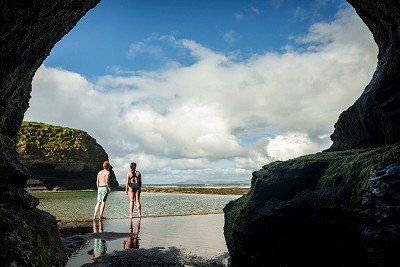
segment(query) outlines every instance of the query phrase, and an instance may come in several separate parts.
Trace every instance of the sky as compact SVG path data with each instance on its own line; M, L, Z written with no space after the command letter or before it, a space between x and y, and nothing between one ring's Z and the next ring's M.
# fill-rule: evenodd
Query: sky
M35 74L31 102L24 119L83 129L94 137L107 151L120 183L124 182L131 161L137 162L145 183L174 183L192 179L219 182L249 182L253 171L272 161L288 159L316 152L329 147L331 143L329 136L340 113L355 101L371 78L376 65L377 48L368 29L348 4L340 0L195 1L148 1L104 0L80 21L75 28L56 45L49 56Z

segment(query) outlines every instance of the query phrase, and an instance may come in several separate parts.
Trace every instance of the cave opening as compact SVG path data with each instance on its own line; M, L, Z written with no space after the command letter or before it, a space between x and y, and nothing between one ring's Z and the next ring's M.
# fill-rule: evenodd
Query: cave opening
M110 155L119 182L123 184L129 163L134 160L146 171L149 184L176 183L227 183L248 184L253 171L274 160L285 160L326 149L332 144L329 136L333 131L333 125L342 110L351 105L368 82L376 65L377 48L368 29L350 6L338 1L327 6L310 6L325 14L319 20L310 19L298 26L301 16L292 22L287 8L295 12L294 6L233 5L225 11L220 4L204 4L197 7L202 11L196 12L191 4L181 5L177 11L163 4L156 8L153 3L129 3L122 1L118 4L104 1L86 15L73 30L58 43L34 76L32 96L25 119L84 130L96 140ZM202 18L213 7L217 16L205 22ZM207 33L211 37L204 38L204 30L212 25L221 28ZM277 29L267 24L264 30L259 28L258 23L283 24ZM194 21L182 26L190 15ZM150 19L142 16L153 13Z
M96 140L108 140L106 147L123 169L123 159L118 159L118 155L144 148L149 155L128 155L138 158L142 157L141 166L146 166L146 162L157 163L158 170L168 165L167 173L177 174L189 166L191 177L197 170L204 175L204 165L212 169L235 169L226 172L228 178L238 173L250 177L242 169L254 170L260 168L260 162L266 163L278 159L284 160L330 147L328 152L314 154L285 162L277 161L254 173L251 192L225 206L224 234L232 262L237 264L249 262L254 265L267 264L264 252L273 247L279 257L267 257L272 263L287 264L309 248L328 248L320 255L332 257L334 263L341 264L353 256L359 262L373 265L383 261L387 266L396 263L394 249L398 244L398 234L390 230L398 225L397 191L399 140L398 82L399 58L398 3L381 1L348 1L370 30L379 49L377 67L372 80L354 104L339 116L360 94L372 73L377 52L370 33L352 9L339 12L328 22L313 23L305 34L291 37L292 43L278 51L269 50L246 57L235 51L227 51L201 41L170 35L148 35L146 40L131 40L124 57L137 57L137 53L163 57L163 52L153 42L165 42L186 57L184 62L175 61L160 70L153 69L129 71L111 66L110 74L94 79L71 69L42 64L55 44L74 27L78 20L100 1L92 0L84 3L47 1L0 3L1 10L6 10L2 19L1 60L3 68L0 72L1 100L0 137L1 141L0 166L3 173L1 185L4 196L0 202L2 262L26 264L33 261L43 265L59 265L66 262L66 253L53 217L37 209L38 201L22 190L29 174L17 159L15 151L17 134L27 108L33 76L33 97L27 117L43 116L43 121L66 125L68 120L61 122L50 121L52 115L58 116L57 109L38 112L40 93L54 97L46 105L60 108L66 102L72 127L95 132ZM262 15L262 10L256 6L250 6L244 11L230 13L235 23L246 22L249 17ZM219 33L219 38L231 45L241 38L228 28ZM296 253L294 246L300 237L317 242L311 246L307 243ZM94 113L99 103L108 102L117 109ZM112 142L103 129L124 138L114 140L119 151L110 149ZM338 236L329 235L326 241L317 237L334 228ZM56 90L35 90L35 86L46 84ZM353 255L338 249L340 244L345 248L355 248ZM352 97L348 103L341 102L337 95ZM331 144L328 137L338 116ZM284 217L272 217L270 210L279 211ZM195 137L187 141L178 139L193 133ZM139 123L140 127L127 129L122 126ZM285 230L299 230L292 236L285 235ZM306 173L318 169L318 175L310 177ZM142 95L145 89L154 95ZM104 119L107 112L115 117ZM141 142L131 142L131 135ZM76 118L87 118L78 124ZM281 107L294 107L292 112ZM321 86L330 88L322 93ZM99 120L106 125L98 128ZM225 151L215 150L222 145ZM64 80L77 82L63 84ZM286 82L282 90L282 77ZM123 119L116 124L115 118Z

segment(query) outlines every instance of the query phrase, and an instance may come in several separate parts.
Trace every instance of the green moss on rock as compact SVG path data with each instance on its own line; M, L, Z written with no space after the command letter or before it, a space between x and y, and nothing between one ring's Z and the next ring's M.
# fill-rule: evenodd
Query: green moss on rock
M46 160L51 160L55 162L60 161L72 161L76 159L81 159L87 153L89 149L93 149L96 142L92 137L85 132L81 130L35 122L28 122L24 121L18 134L17 151L24 156L24 151L30 150L36 150L37 153L27 154L25 155L31 159L32 159L36 156L42 159L44 155ZM98 147L95 149L102 154L106 154L102 148Z
M32 207L21 205L20 199L31 198L24 190L19 190L12 193L14 204L8 204L0 203L0 249L2 253L0 253L0 262L6 266L10 265L23 266L63 266L67 259L66 251L60 237L55 219L52 215ZM9 189L1 188L4 191Z
M224 208L225 216L224 232L233 265L240 266L244 264L256 266L287 264L299 264L303 262L311 264L325 264L329 261L333 265L369 264L370 259L376 257L380 252L373 256L364 233L380 232L386 225L376 225L376 220L365 220L373 216L377 211L370 211L363 206L365 196L371 182L371 173L377 167L400 163L400 143L381 148L326 152L309 155L286 161L273 162L264 166L261 170L254 172L250 192L237 200L231 202ZM398 216L395 206L388 205L388 209L392 208L394 216ZM387 259L393 259L393 255L388 255ZM387 185L380 185L390 189Z
M50 190L57 186L63 189L95 189L97 172L102 169L102 163L109 158L103 147L96 142L96 140L87 133L81 130L35 122L23 122L20 131L18 135L17 150L20 160L33 174L33 178L28 181L28 186L32 187L39 186L44 186ZM112 172L110 184L114 188L118 188L118 184L114 173Z

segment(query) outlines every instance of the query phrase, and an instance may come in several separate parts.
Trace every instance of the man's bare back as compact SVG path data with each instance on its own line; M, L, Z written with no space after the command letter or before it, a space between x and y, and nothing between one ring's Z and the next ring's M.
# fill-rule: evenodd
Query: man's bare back
M104 169L100 171L99 172L97 176L97 186L104 186L109 185L109 181L110 173L108 170Z

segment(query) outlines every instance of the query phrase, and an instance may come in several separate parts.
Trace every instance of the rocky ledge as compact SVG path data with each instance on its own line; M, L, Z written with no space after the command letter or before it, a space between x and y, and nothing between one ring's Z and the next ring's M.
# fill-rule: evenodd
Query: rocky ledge
M282 162L272 162L253 174L251 191L237 200L229 203L224 209L225 215L224 233L232 260L233 266L297 266L304 264L311 266L392 266L399 262L396 249L400 244L400 144L381 148L318 153Z
M96 189L96 174L102 167L102 163L109 158L102 146L97 143L95 139L85 132L81 130L35 122L23 122L18 136L17 149L19 156L20 162L24 165L32 172L32 176L27 182L28 188L43 187L43 186L49 190L56 188L63 189ZM110 184L112 188L117 189L118 183L113 172L111 170Z

